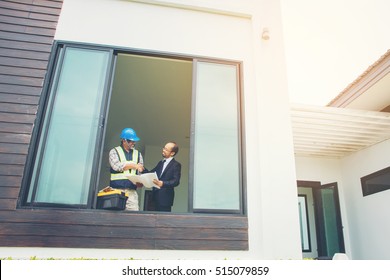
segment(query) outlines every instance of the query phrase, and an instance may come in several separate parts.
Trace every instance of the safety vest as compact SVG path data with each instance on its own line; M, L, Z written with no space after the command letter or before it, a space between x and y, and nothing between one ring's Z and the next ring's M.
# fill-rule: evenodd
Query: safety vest
M122 147L120 146L116 147L115 148L115 149L117 152L118 153L120 162L127 162L136 163L137 165L139 158L139 151L135 149L133 149L132 158L131 162L127 160L124 152ZM124 172L115 173L111 173L111 180L127 180L129 179L125 176L128 175L136 175L137 170L135 169L129 169L127 170L122 171Z

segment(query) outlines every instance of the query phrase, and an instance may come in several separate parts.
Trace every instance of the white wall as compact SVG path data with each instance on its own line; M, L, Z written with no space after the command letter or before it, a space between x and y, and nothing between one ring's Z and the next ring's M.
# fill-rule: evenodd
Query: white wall
M390 232L390 221L389 217L390 209L390 190L385 191L363 197L361 187L360 178L390 166L390 159L389 155L390 147L390 140L386 141L347 157L342 160L342 169L344 180L343 185L343 189L345 196L345 201L349 224L350 232L350 239L353 259L363 259L367 260L374 259L390 259L390 244L389 240Z
M249 221L249 251L190 251L102 250L55 250L41 249L42 254L47 254L51 257L62 256L104 257L150 259L297 259L302 257L300 246L296 180L287 90L279 1L271 0L254 1L250 0L201 1L185 0L157 1L162 5L144 4L132 1L100 0L65 0L57 29L56 39L125 47L149 50L243 61L243 88L245 112L245 130L247 205ZM269 29L270 40L262 40L261 35L264 27ZM36 248L33 255L40 256Z
M290 113L290 106L288 101L284 56L284 49L282 38L280 7L278 1L259 1L264 7L259 6L258 11L252 21L254 30L253 37L255 69L255 87L257 98L257 113L259 120L258 128L253 128L257 133L257 140L249 135L249 127L247 136L248 164L248 177L253 176L252 181L248 181L248 203L253 213L249 212L249 229L255 223L260 227L259 238L262 257L273 259L295 259L302 258L299 230L299 223L295 169ZM270 39L266 40L259 39L264 28L268 28ZM250 122L251 112L246 110L245 122ZM252 105L253 101L248 98L247 103ZM255 242L254 237L250 242Z
M295 160L296 164L296 174L297 180L312 181L319 181L324 184L335 182L340 182L342 178L341 173L341 165L340 160L336 159L331 159L316 157L301 157L297 156Z
M247 43L251 35L251 21L245 16L232 16L208 12L196 11L196 8L205 9L214 1L203 1L203 6L196 3L198 1L155 1L161 3L177 3L177 8L172 8L168 6L155 5L138 3L143 1L97 0L64 0L64 2L55 37L56 40L65 40L98 44L128 47L136 49L209 56L221 58L242 59L245 53L250 54L252 50L252 45ZM231 0L219 4L222 13ZM243 1L243 6L249 10L249 1ZM188 9L179 8L188 3ZM150 3L154 1L144 1Z
M319 181L323 184L337 182L339 191L341 212L346 250L347 255L352 259L361 259L365 260L376 259L390 259L390 245L388 241L390 234L390 221L388 217L390 210L390 191L386 191L363 197L362 192L360 178L367 175L390 166L390 158L387 153L390 149L390 140L381 143L358 152L339 160L335 159L328 159L301 157L296 157L296 171L298 180Z

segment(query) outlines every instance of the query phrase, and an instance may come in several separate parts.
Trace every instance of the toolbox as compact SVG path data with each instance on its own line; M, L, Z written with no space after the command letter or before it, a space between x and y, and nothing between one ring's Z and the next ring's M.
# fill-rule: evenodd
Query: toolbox
M112 189L108 190L106 188L98 192L96 208L98 209L115 210L124 210L126 206L126 202L128 198L124 191L116 189Z

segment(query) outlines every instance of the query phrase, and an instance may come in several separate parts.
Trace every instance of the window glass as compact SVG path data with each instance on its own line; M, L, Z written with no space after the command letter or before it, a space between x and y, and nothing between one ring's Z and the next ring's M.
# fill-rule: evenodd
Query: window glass
M385 191L390 189L390 167L386 168L378 171L368 175L361 178L361 181L363 196L371 195L380 192Z
M33 181L34 187L30 189L29 202L38 202L82 205L87 204L94 155L100 117L100 111L107 71L109 52L105 51L90 50L73 48L65 48L63 63L57 71L57 82L52 88L51 97L52 106L45 118L44 129L47 133L47 137L41 137L39 151L34 168Z
M301 243L302 251L305 252L311 252L310 236L310 232L308 216L307 203L307 196L305 195L298 195L298 207L299 213L300 227Z
M231 210L240 211L240 173L239 150L239 129L238 122L239 118L238 105L237 66L233 65L221 64L205 62L198 62L196 75L196 93L194 138L194 142L193 209L200 209Z
M325 238L326 245L327 255L332 256L336 253L340 253L340 246L338 233L337 228L338 228L337 221L336 205L334 195L335 190L332 188L320 189L322 200L323 210L324 228L326 239Z

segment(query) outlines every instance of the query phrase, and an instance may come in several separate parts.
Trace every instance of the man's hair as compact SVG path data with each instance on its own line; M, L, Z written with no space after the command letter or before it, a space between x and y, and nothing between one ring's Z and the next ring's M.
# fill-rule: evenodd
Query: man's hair
M179 148L176 142L172 141L167 142L170 143L174 144L174 146L172 148L172 152L174 152L176 156L178 154Z

